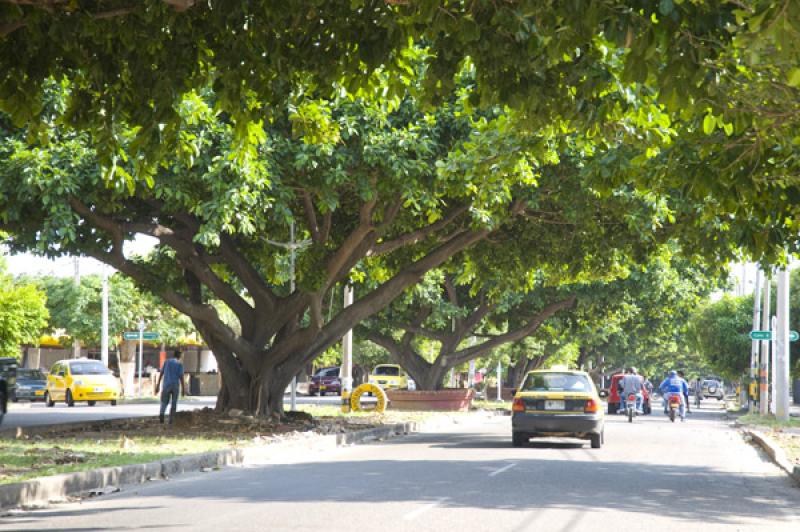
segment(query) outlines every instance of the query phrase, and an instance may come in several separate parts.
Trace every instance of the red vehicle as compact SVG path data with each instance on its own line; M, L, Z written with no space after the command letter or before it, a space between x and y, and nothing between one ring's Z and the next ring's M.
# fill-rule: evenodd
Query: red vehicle
M339 377L340 367L329 367L320 369L313 375L309 384L308 395L318 395L323 396L327 393L341 394L341 385Z
M619 381L623 378L624 374L620 373L612 376L610 385L608 389L608 414L617 414L619 410L621 400L618 389ZM645 415L651 414L651 405L649 393L644 387L642 391L643 396L642 409Z

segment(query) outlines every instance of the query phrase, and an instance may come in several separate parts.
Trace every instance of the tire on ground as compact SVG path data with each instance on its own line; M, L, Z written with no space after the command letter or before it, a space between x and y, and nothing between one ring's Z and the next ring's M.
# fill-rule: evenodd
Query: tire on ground
M377 403L374 411L381 413L384 412L388 403L388 399L383 389L376 385L367 383L358 386L352 393L350 397L350 401L351 411L356 412L364 410L361 405L361 398L363 394L371 393L377 397Z

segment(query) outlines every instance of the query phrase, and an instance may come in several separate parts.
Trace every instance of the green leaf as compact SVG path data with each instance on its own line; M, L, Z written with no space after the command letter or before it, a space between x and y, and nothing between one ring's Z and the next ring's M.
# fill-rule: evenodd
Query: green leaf
M800 68L794 68L789 71L787 78L788 84L793 87L800 87Z
M713 115L707 114L703 121L703 130L706 135L710 135L714 132L716 125L716 121Z

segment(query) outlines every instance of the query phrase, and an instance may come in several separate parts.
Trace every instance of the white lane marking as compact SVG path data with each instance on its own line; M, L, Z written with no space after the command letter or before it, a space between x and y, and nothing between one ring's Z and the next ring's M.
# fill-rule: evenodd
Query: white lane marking
M511 463L503 467L488 474L489 477L492 477L504 472L512 468L518 464L516 463Z
M428 511L435 508L440 505L445 501L449 499L449 497L442 497L430 503L420 507L409 513L404 516L404 520L409 521L413 520Z

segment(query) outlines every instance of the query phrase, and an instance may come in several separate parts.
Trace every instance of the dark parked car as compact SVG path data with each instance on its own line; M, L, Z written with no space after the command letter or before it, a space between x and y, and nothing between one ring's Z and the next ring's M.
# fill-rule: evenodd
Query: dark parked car
M44 401L45 397L47 382L47 376L38 369L17 369L16 374L16 383L10 394L10 399L15 402L19 400L40 401Z
M17 359L10 357L2 357L0 360L0 424L7 410L7 403L9 395L9 391L13 390L15 383L17 363Z
M341 386L339 376L340 367L329 367L320 369L313 375L309 384L309 395L319 395L323 396L327 393L341 394Z

